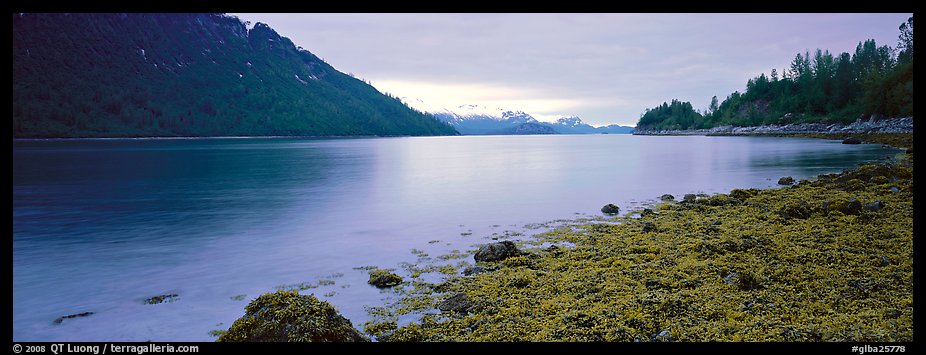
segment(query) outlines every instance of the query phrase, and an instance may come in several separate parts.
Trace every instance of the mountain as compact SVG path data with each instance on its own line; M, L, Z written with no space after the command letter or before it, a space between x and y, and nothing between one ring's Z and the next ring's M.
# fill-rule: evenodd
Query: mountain
M511 127L505 128L490 134L505 135L536 135L559 134L559 133L547 124L531 122L527 122Z
M556 119L558 120L551 124L559 133L566 134L584 134L597 133L595 128L581 121L580 117L574 116L569 116Z
M381 93L366 83L336 69L263 23L257 23L252 27L235 17L215 14L13 14L13 137L215 136L318 135L452 135L458 132L430 115L410 108L398 99Z
M614 124L602 127L594 127L585 123L577 116L563 117L554 122L539 122L529 114L522 111L514 111L491 107L467 104L458 106L451 109L442 109L432 110L432 114L440 120L456 128L462 135L523 134L524 133L503 133L507 132L544 132L548 130L538 130L533 126L527 126L521 129L516 128L528 123L546 126L556 134L598 134L602 133L623 134L633 133L633 127L621 126ZM410 99L414 105L427 106L425 102L419 99ZM533 134L551 134L549 133L529 133Z
M514 128L525 123L539 123L532 116L522 111L514 111L488 107L479 105L460 105L452 110L448 109L444 109L431 113L438 119L452 126L462 134L467 135L499 134L498 132Z
M596 129L599 133L606 134L632 134L636 128L628 126L621 126L616 124L612 124L607 126L597 127Z
M628 134L633 132L633 127L621 126L614 124L601 127L594 127L585 123L578 116L570 116L566 117L563 117L552 123L545 123L557 132L561 134L599 134L603 133L618 134Z

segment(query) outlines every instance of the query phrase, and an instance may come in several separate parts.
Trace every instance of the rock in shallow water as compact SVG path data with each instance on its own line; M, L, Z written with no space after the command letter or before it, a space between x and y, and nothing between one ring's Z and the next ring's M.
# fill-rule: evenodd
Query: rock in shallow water
M390 287L398 285L402 283L402 278L396 274L389 272L385 270L374 270L369 272L370 276L368 282L369 284L379 288L383 288Z
M665 194L660 197L660 199L663 201L671 201L675 199L676 198L672 195L670 194Z
M605 213L606 214L617 214L620 212L620 208L616 205L612 204L607 204L601 208L601 212Z
M794 184L794 180L792 177L788 176L789 177L783 177L778 180L778 184L781 185L790 185Z
M89 316L94 314L94 312L91 312L87 311L89 312L84 312L63 316L58 318L53 321L53 324L60 324L66 319L70 319Z
M217 341L222 342L349 342L369 340L353 327L350 321L342 316L328 302L320 301L311 295L301 295L294 291L277 291L277 292L265 294L250 302L245 308L246 314L234 322L227 332L221 335Z
M513 242L509 241L503 241L496 243L492 243L484 245L475 253L474 257L475 261L479 262L482 261L491 262L503 260L507 258L520 255L521 253Z
M862 143L861 139L860 139L856 137L846 137L842 142L842 144L860 144Z
M179 295L175 293L171 294L165 294L151 297L144 300L144 304L158 304L168 302L174 302Z

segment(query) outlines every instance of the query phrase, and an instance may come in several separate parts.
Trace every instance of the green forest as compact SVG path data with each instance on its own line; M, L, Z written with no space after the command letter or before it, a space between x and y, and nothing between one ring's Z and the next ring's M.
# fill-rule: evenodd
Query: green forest
M691 103L675 100L647 110L638 121L637 130L664 129L699 129L720 126L751 126L813 122L832 123L849 123L861 118L913 117L913 16L906 21L899 26L900 33L896 49L886 45L878 46L873 39L860 42L853 53L834 54L822 49L797 54L786 71L779 73L773 68L768 76L764 73L748 81L745 92L734 92L721 102L714 96L707 109L701 112L693 108Z
M216 14L13 14L13 137L248 136L429 135L454 135L457 131L428 114L411 109L395 97L381 93L364 81L339 71L261 22L250 28L236 17Z

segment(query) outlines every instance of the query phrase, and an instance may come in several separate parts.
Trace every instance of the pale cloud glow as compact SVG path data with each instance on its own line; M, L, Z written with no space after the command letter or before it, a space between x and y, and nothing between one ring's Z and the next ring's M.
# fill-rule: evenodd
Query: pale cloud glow
M263 22L339 69L369 81L380 90L401 97L419 98L432 106L444 108L473 104L525 111L541 120L553 120L561 115L576 115L592 125L618 124L634 126L643 110L673 99L692 102L695 108L704 109L714 95L722 99L734 91L744 91L747 78L788 67L796 53L819 48L836 53L853 52L858 42L874 38L879 45L897 46L898 27L911 13L881 14L233 14L246 21Z
M402 98L405 103L420 110L435 112L474 103L485 106L514 110L521 108L527 108L536 119L543 121L554 121L584 107L608 105L604 102L595 102L591 100L568 99L555 97L544 97L545 93L540 90L533 90L529 88L511 87L500 85L473 83L447 83L415 82L391 80L383 80L370 83L380 90Z

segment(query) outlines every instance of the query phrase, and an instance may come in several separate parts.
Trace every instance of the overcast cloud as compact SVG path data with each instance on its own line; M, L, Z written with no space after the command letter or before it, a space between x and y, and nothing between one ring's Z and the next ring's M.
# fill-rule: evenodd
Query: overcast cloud
M898 26L912 14L899 14L233 14L245 21L268 23L277 32L320 57L339 70L369 81L380 90L401 97L419 98L430 105L425 110L471 103L525 111L542 120L553 120L562 115L576 115L594 126L614 123L633 126L644 110L674 98L692 102L695 108L705 109L714 95L721 99L736 90L743 91L747 80L773 68L787 68L796 53L819 48L836 53L851 52L860 41L874 38L879 45L897 46Z

